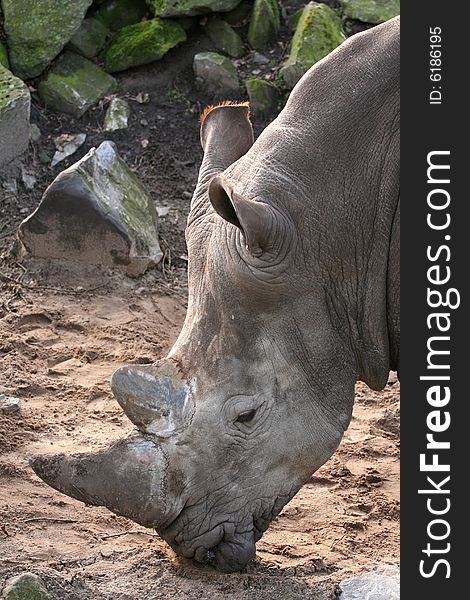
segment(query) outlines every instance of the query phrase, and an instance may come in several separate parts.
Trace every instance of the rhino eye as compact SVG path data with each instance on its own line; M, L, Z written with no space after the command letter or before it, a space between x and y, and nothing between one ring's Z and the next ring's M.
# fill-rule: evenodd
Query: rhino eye
M256 413L256 409L252 409L250 410L242 413L237 417L236 422L245 423L252 421Z

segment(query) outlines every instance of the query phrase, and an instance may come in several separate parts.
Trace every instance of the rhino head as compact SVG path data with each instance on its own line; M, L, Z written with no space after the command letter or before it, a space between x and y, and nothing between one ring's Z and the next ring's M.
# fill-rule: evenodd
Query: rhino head
M284 205L254 186L257 155L253 150L253 135L247 105L224 105L211 109L202 121L201 136L204 156L186 228L189 262L189 298L186 318L181 333L167 357L152 366L124 366L112 376L112 393L136 428L130 435L98 453L34 458L30 463L37 474L51 486L88 504L104 506L145 526L155 528L177 553L227 572L239 571L255 556L255 545L274 517L336 449L351 417L357 365L350 343L335 328L332 309L318 270L306 263L300 230L302 218L294 219Z

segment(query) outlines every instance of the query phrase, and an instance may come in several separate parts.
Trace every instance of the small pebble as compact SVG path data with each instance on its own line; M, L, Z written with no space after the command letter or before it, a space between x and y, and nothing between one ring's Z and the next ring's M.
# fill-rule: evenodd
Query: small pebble
M3 394L0 394L0 413L5 414L11 414L15 413L19 411L21 407L21 403L19 398L13 397L9 397Z

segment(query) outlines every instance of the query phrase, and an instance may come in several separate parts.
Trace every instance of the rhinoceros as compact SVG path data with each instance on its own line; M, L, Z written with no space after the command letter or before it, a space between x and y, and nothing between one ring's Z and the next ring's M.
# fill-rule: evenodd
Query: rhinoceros
M334 453L350 421L356 380L362 380L375 390L384 388L390 371L399 368L399 18L349 38L335 51L311 68L297 84L281 113L254 142L248 105L227 103L207 109L203 116L200 133L204 154L186 228L189 300L186 318L180 334L167 357L152 365L123 366L112 376L112 391L135 427L129 435L103 450L93 453L33 458L31 467L49 485L88 504L104 506L158 532L177 553L229 573L242 569L255 555L255 545L274 518L318 468Z

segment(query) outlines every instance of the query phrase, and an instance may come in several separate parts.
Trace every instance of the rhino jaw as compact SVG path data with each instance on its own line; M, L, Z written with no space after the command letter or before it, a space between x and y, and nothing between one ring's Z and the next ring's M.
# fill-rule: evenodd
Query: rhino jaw
M146 436L136 434L119 441L108 448L97 452L71 455L38 456L30 460L30 464L37 475L52 487L63 493L87 504L106 507L117 514L127 517L144 526L156 528L165 522L166 510L165 485L167 466L167 458L161 447Z

